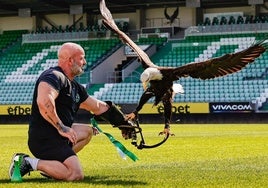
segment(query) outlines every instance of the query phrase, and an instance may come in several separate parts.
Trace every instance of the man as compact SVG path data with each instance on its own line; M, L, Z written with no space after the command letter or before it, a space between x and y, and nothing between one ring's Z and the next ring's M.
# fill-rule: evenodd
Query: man
M22 156L22 163L20 167L20 172L22 176L34 170L38 170L42 173L54 179L67 181L82 180L84 176L82 168L76 153L80 151L85 145L89 143L93 135L98 133L95 129L85 124L74 123L74 118L79 108L89 111L97 116L110 122L115 127L122 125L127 125L132 126L129 122L125 120L124 114L116 108L112 102L104 102L96 99L88 95L84 87L74 80L75 77L83 73L86 63L84 50L80 45L69 42L63 44L58 51L58 66L50 68L42 73L38 79L35 86L33 98L31 119L29 124L28 137L28 145L31 152L36 158L33 158L26 154L18 153L13 156L9 172L10 178L14 170L14 159ZM129 138L133 129L129 128L122 128L122 137Z

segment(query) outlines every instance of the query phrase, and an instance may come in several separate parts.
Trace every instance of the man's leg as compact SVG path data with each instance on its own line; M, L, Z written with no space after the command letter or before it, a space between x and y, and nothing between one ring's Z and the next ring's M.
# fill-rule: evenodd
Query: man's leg
M81 150L83 149L83 147L89 143L92 137L93 133L93 128L86 124L76 123L74 123L72 126L72 127L75 131L77 135L77 142L73 147L74 152L77 153Z
M12 160L16 159L14 157L22 156L22 163L20 167L20 172L22 176L27 175L25 174L29 173L34 170L38 170L42 172L41 174L43 174L48 177L59 180L71 181L78 180L82 180L84 177L83 172L78 158L75 154L69 157L63 162L62 162L55 160L44 160L30 157L27 155L22 153L18 153L13 156ZM12 161L9 172L10 178L11 178L14 171L14 164Z
M45 175L55 179L70 181L78 180L82 180L84 176L83 173L79 160L77 156L71 154L64 162L61 162L57 160L45 160L29 157L28 155L24 154L17 154L22 156L25 166L23 170L23 175L33 170L37 170L42 171ZM86 144L88 144L92 137L93 133L93 128L85 124L80 124L76 123L71 127L76 131L77 135L77 142L72 148L75 153L79 152ZM10 169L10 176L11 176L14 168L14 164L12 162Z
M68 158L62 163L58 161L50 160L39 160L37 167L37 170L39 170L43 172L54 179L61 180L69 181L82 180L84 177L81 165L77 156L72 156Z
M78 180L82 180L84 175L79 160L77 156L71 156L62 163L58 161L42 160L41 159L38 163L37 170L39 170L43 172L47 175L55 179L71 181ZM83 149L83 147L89 143L92 137L93 133L93 128L86 124L77 123L73 123L72 127L75 131L77 134L77 142L73 147L74 152L76 153Z

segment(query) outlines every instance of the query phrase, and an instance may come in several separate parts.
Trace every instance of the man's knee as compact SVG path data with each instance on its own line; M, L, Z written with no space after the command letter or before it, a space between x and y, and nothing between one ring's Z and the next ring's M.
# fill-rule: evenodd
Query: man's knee
M73 124L72 128L76 131L78 135L78 139L80 140L84 140L87 144L90 141L93 135L93 131L92 127L91 127L86 124L79 124L75 123L77 124Z
M69 181L74 181L83 180L84 178L84 174L82 169L81 164L80 164L77 156L72 156L70 157L64 161L64 164L68 170L66 173L66 180Z
M88 127L88 129L86 129L86 134L87 136L85 138L85 142L87 145L90 141L93 135L93 128L92 127Z
M72 174L67 178L67 181L76 181L83 180L84 179L84 175L82 171L74 171L70 173Z

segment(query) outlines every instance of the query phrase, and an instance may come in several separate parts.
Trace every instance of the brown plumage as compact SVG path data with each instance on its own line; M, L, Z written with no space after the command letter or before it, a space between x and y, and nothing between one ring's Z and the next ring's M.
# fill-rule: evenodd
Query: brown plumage
M254 62L256 58L257 58L266 51L267 46L267 42L264 40L254 44L248 48L239 52L227 54L220 57L212 58L201 62L195 63L189 63L179 67L174 67L170 68L160 67L158 68L163 75L163 77L168 77L171 81L179 80L180 77L188 77L203 79L203 80L207 79L211 79L223 76L237 72L244 68L247 65Z
M142 97L136 110L137 113L142 107L142 105L148 101L150 97L155 97L155 105L162 101L164 105L165 111L165 124L168 125L170 120L171 114L171 104L173 95L173 81L178 80L182 77L190 77L200 79L211 79L223 76L234 73L241 70L243 68L248 64L253 62L257 58L266 51L268 45L265 39L252 45L246 49L239 52L227 54L220 57L212 58L205 61L200 62L196 63L189 63L179 67L168 67L158 66L153 63L145 52L129 38L126 34L119 30L114 21L110 12L107 8L104 0L100 0L100 10L103 17L103 22L108 28L117 33L119 37L123 42L131 47L135 51L139 58L145 70L141 75L141 81L146 83L150 82L150 86L145 92Z

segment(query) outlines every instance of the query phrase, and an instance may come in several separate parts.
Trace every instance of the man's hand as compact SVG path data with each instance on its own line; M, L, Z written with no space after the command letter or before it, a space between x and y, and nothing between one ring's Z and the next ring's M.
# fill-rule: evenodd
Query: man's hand
M99 134L99 132L97 128L93 127L92 128L94 137L95 136L98 134Z
M75 131L73 130L75 129L73 129L62 124L61 124L59 129L58 130L59 134L64 137L68 138L72 143L74 146L77 142L77 135Z

